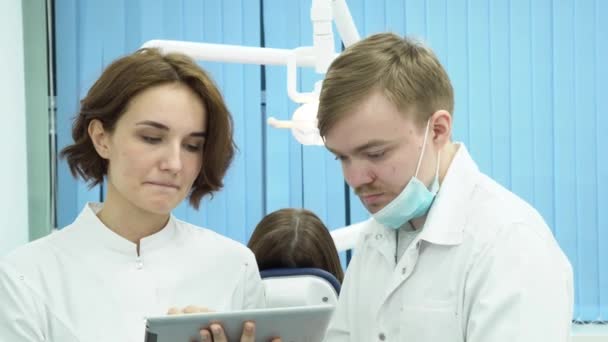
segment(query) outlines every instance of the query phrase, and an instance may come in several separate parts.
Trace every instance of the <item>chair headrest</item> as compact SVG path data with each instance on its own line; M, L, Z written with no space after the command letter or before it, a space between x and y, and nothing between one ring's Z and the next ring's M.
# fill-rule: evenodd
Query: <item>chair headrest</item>
M266 301L267 307L277 307L298 306L328 304L336 304L340 288L340 284L332 274L324 270L313 268L282 268L280 269L269 269L260 272L266 291Z
M330 283L339 296L341 286L339 282L334 275L322 269L316 268L275 268L273 269L267 269L260 272L260 274L262 279L269 278L277 277L296 276L302 276L306 275L315 276L323 279Z

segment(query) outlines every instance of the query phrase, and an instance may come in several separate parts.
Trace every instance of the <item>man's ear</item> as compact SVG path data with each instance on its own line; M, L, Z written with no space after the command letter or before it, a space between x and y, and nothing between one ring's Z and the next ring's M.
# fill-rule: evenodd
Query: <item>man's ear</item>
M431 117L431 123L432 141L438 148L442 148L445 144L449 142L451 138L452 120L452 116L448 111L444 110L437 110Z
M89 121L88 129L88 133L99 156L105 159L109 159L109 141L110 137L109 133L105 130L101 121L96 119Z

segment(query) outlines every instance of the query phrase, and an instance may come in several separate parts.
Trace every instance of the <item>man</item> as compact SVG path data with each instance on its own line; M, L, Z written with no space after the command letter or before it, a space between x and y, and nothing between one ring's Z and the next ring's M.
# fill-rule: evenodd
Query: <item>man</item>
M386 33L374 35L346 49L332 64L323 83L318 114L318 125L326 146L341 162L345 179L372 215L356 248L342 288L340 299L326 337L326 341L507 342L569 341L573 304L572 269L541 216L527 203L480 172L463 144L451 141L453 113L453 90L447 74L434 54L427 48L409 39Z

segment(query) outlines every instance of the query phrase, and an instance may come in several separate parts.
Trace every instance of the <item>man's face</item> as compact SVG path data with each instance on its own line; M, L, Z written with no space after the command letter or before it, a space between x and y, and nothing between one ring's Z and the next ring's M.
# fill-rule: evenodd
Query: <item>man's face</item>
M426 125L422 128L414 122L414 113L403 113L379 91L375 91L349 112L329 130L325 138L325 145L341 162L345 180L355 191L368 211L373 214L377 212L397 197L414 175L423 144ZM432 135L429 131L426 148L418 175L419 180L428 185L433 178L436 164L436 153L432 145Z

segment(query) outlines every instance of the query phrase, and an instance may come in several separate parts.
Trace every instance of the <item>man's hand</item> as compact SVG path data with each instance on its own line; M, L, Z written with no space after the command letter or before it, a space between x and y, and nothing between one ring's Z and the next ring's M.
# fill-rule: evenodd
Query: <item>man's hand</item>
M200 337L202 342L229 342L222 327L220 324L215 323L210 325L208 328L200 330ZM180 309L180 308L173 307L168 310L168 315L187 314L210 312L214 311L207 308L191 305ZM255 324L252 322L245 322L243 326L243 332L239 341L242 342L255 342ZM276 337L267 342L281 342L281 339ZM236 341L229 341L232 342Z
M225 334L221 325L217 324L211 324L208 329L202 329L200 332L202 342L229 342ZM239 342L255 342L255 324L252 322L245 322L243 326L243 332ZM281 339L277 337L272 339L268 342L281 342Z

